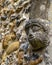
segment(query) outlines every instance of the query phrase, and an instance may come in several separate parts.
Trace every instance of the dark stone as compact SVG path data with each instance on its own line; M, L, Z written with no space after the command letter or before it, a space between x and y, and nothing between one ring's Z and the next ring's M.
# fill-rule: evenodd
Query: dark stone
M21 32L18 32L17 30L16 35L17 40L19 40L21 36Z
M39 55L35 53L32 53L31 59L34 60L35 60L39 58Z
M29 45L27 41L26 43L24 43L20 45L20 49L24 51L26 53L27 53L28 47Z
M25 14L26 13L30 12L31 8L30 6L29 8L25 10Z
M21 22L17 20L16 23L17 28L19 26Z
M7 16L6 15L2 15L1 18L1 20L6 20Z
M16 15L11 15L10 20L11 18L11 21L16 19Z
M31 58L27 53L25 56L24 54L24 58L26 61L30 61L30 57Z

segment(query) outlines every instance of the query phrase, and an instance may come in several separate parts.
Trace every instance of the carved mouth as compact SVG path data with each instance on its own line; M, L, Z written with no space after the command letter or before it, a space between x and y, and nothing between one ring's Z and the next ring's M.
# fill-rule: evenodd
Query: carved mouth
M32 36L28 36L29 41L30 40L33 40L35 38Z
M39 39L35 38L31 37L33 38L29 38L29 41L32 46L36 49L37 48L39 48L39 45L42 46L42 41Z

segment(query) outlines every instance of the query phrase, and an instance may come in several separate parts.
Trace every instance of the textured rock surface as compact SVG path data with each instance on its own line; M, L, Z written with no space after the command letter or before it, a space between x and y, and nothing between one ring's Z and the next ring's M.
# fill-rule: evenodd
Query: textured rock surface
M24 28L25 25L27 20L29 20L29 16L31 18L42 18L47 20L47 19L51 21L52 19L52 14L51 16L52 11L51 13L52 9L52 3L50 3L50 0L31 0L32 5L31 5L30 4L30 0L0 0L0 65L19 65L20 64L24 65L28 65L30 64L26 61L28 60L29 61L31 59L36 59L36 58L40 56L35 53L35 55L34 57L34 52L33 54L31 50L28 48L31 48L28 41L25 33ZM49 62L50 60L49 59L49 55L46 54L49 52L47 52L44 54L45 60L39 65L46 65L45 62L44 61L45 61ZM19 41L20 42L20 46L16 51L15 47L16 49L15 44L14 42L14 46L13 43L14 41ZM52 56L51 53L52 55L51 49L52 51L52 44L51 45L50 43L49 50L48 48L51 58L51 62L52 60ZM50 38L51 44L52 42L51 39L52 41L52 30L50 30ZM12 52L8 55L6 55L6 50L8 53L8 49L10 52L10 48ZM32 54L31 53L32 57L33 58L30 58L30 56L29 52L31 52ZM31 11L32 12L28 12L30 11L30 7L31 6L32 6ZM4 62L2 58L2 57L4 56ZM51 29L52 25L51 23L50 29ZM11 46L12 44L13 46L13 47ZM23 59L24 57L25 59L26 60ZM33 60L32 64L34 62ZM47 65L51 65L49 64L48 64ZM28 14L30 13L30 15ZM18 46L17 44L16 46ZM41 57L40 58L41 60Z
M29 10L28 10L30 6L30 0L0 0L0 65L17 65L20 60L19 61L20 54L18 58L17 56L16 58L16 54L18 56L17 53L17 52L21 52L19 51L20 47L18 46L21 46L21 42L22 44L27 40L25 39L21 40L24 34L25 33L22 33L24 29L25 23L26 25L26 20L29 20ZM26 43L25 45L25 51L26 49ZM21 54L23 57L24 55ZM23 61L23 59L21 60ZM23 64L23 62L21 63Z
M50 5L50 0L30 0L32 1L32 5L31 9L30 18L39 18L48 19L48 9Z

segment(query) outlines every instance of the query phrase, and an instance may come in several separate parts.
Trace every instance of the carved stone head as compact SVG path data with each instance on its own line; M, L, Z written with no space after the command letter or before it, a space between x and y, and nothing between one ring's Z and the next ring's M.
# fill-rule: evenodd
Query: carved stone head
M34 49L34 50L38 50L42 48L46 48L44 47L48 46L49 42L49 35L48 37L49 30L48 32L49 29L47 25L45 20L36 19L33 19L29 20L25 26L25 30L29 41L32 46Z

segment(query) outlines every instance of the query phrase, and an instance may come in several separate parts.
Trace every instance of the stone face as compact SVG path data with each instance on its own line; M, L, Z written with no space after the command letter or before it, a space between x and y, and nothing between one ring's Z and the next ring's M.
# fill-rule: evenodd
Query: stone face
M30 43L34 49L35 50L40 50L40 49L45 47L49 45L49 41L48 32L49 27L48 29L45 23L46 21L44 19L42 23L42 20L38 19L30 19L27 23L25 27L26 32L28 39Z

